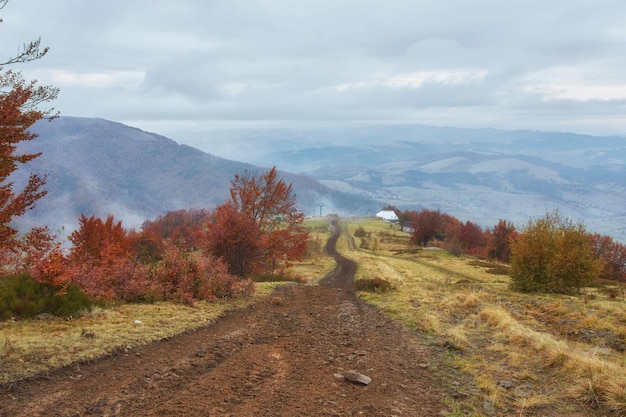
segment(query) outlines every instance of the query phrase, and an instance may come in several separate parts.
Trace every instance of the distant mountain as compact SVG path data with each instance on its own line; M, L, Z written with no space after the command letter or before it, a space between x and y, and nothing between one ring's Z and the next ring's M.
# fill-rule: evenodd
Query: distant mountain
M18 186L24 182L30 172L46 174L48 195L39 201L36 208L17 222L17 226L24 229L37 225L48 225L54 231L75 229L79 214L102 216L112 214L128 227L138 227L144 221L173 210L185 208L211 208L227 200L230 183L236 173L242 174L247 171L256 174L268 169L214 156L164 137L121 124L101 119L62 117L51 122L38 122L32 130L40 135L36 140L23 144L22 151L43 153L40 157L26 165L12 178ZM334 212L343 215L355 215L380 208L378 203L370 198L356 196L331 189L308 177L280 171L281 178L293 185L299 208L306 214L318 214L323 204L323 214ZM255 143L248 143L246 149L254 147Z
M282 169L312 176L329 187L361 196L372 197L384 204L393 204L400 208L417 209L423 208L436 209L485 226L493 226L501 218L522 226L532 217L542 217L547 211L558 210L575 221L583 221L591 231L604 233L626 242L626 137L600 137L560 132L514 131L491 129L467 129L418 125L384 126L369 126L304 130L286 129L248 129L211 132L217 143L229 142L226 151L253 137L266 153L242 154L247 162L264 165L272 164Z

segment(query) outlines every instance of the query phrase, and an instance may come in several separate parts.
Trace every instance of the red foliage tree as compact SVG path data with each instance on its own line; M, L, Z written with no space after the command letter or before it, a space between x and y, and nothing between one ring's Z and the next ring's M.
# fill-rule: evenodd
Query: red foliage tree
M69 264L68 273L72 282L80 286L88 296L112 299L116 298L130 300L142 299L147 295L149 284L148 279L149 267L138 262L132 248L132 242L128 237L127 232L123 227L121 221L116 221L110 214L104 221L93 216L89 217L82 215L79 219L79 228L72 233L69 238L73 245L68 256Z
M63 250L55 235L51 235L46 227L32 229L22 240L25 254L24 259L24 266L26 271L32 276L35 281L47 284L64 289L68 281L65 271L67 267L67 261Z
M465 251L466 252L476 255L482 255L486 244L485 236L481 227L474 223L467 220L465 223L460 223L457 236L459 242Z
M203 209L184 209L166 213L165 215L157 217L154 221L146 221L142 226L142 231L151 233L162 238L169 244L175 244L187 251L198 248L203 238L202 227L208 221L210 213Z
M17 230L11 226L11 221L16 217L24 215L26 211L33 208L36 202L47 193L44 189L45 177L35 174L31 174L26 184L22 190L15 190L13 182L9 181L9 176L22 165L38 157L41 153L18 153L18 146L21 142L33 140L38 136L30 132L29 128L37 121L47 117L52 118L49 111L38 110L36 106L42 102L54 99L57 93L56 89L38 86L33 82L27 83L21 78L20 74L9 71L3 72L0 67L0 246L5 247L16 244Z
M439 211L427 210L423 210L419 212L411 212L407 213L407 216L414 226L414 232L412 233L411 240L415 243L426 247L432 239L438 238L442 241L445 234L446 222L442 215Z
M115 248L120 255L128 253L132 243L127 238L127 232L123 227L121 221L115 221L112 215L107 216L106 221L94 216L86 217L84 214L79 217L79 228L70 235L69 239L73 245L70 252L70 259L75 263L83 263L100 260L104 255L104 249L108 247Z
M291 186L279 179L276 167L261 175L255 177L249 173L235 176L230 189L231 200L215 210L214 225L209 227L207 240L209 248L215 256L222 257L229 262L230 272L240 276L261 272L273 273L287 266L289 261L301 259L306 249L308 234L303 225L303 215L295 209L296 199ZM238 241L243 249L236 250ZM233 253L228 254L230 247Z
M216 257L224 260L229 266L230 273L242 277L249 276L262 271L260 263L263 251L262 242L259 226L254 219L236 208L233 204L229 202L217 207L214 216L214 222L208 224L206 244L209 253Z
M488 248L488 256L499 261L508 262L511 256L511 244L517 233L515 226L511 223L502 219L501 218L493 228L490 234L490 240Z
M197 300L239 296L240 295L251 295L254 289L251 282L242 280L228 272L228 266L220 259L197 252L185 255L179 246L171 245L165 251L163 259L156 264L152 272L153 280L153 285L151 289L158 298L173 300L190 305Z
M138 260L145 264L153 263L163 258L166 246L165 240L151 229L148 229L138 233L134 230L129 232L128 237L132 244L133 248Z
M602 268L600 276L605 279L622 281L626 281L626 247L608 236L595 233L590 235L590 239L595 258L602 260Z

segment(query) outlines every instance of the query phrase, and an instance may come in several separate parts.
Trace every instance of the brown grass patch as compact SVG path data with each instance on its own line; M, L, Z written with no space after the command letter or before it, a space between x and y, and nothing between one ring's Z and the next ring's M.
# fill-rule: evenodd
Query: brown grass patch
M127 304L113 305L108 308L96 308L75 320L56 318L44 321L30 320L11 322L0 322L0 384L5 384L14 380L35 375L65 366L75 362L101 357L121 349L129 349L204 326L220 317L227 310L243 306L269 294L282 283L256 283L255 288L255 296L245 299L210 302L198 302L193 307L167 302L162 302L151 304Z
M482 401L487 400L495 406L497 413L504 413L504 409L520 411L520 415L560 415L577 412L584 413L580 405L600 407L607 415L626 416L626 355L618 347L626 343L626 301L613 295L602 286L586 289L583 297L520 294L511 292L505 265L468 257L453 257L443 251L414 251L408 242L408 235L398 231L394 239L384 236L375 252L351 247L345 243L339 249L343 254L358 262L358 277L376 276L394 283L395 290L387 293L359 292L361 298L376 305L388 314L404 323L436 336L435 340L457 346L460 350L447 350L448 363L471 377L467 385L456 390L477 393L463 400L464 414L482 415L484 411ZM373 232L383 227L388 234L388 224L360 221L360 226ZM399 246L402 237L406 243L405 251ZM347 222L348 232L354 226Z

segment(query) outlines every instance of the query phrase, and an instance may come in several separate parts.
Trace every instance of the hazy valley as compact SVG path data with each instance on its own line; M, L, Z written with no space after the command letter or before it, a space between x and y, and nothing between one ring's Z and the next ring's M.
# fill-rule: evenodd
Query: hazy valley
M513 131L490 129L465 129L412 125L399 126L367 126L348 129L304 130L249 130L213 132L216 142L226 138L232 148L252 137L267 152L248 156L246 161L258 164L273 164L284 170L309 175L331 188L374 199L383 204L392 204L400 208L419 208L439 209L463 220L470 220L490 227L501 217L522 226L531 217L541 217L548 211L557 210L576 221L581 220L592 230L626 241L626 194L625 186L626 137L600 137L557 132Z

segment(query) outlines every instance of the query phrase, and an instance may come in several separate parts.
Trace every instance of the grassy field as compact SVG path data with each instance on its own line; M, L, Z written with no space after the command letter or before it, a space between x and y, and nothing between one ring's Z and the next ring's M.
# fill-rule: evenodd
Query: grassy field
M391 283L394 289L386 292L359 292L360 297L377 306L392 317L425 334L432 342L446 348L445 360L439 365L456 371L444 377L457 393L457 399L449 399L454 415L483 415L485 409L513 412L517 415L562 415L574 407L584 405L588 409L600 407L613 415L626 416L626 305L623 286L587 288L582 296L532 295L510 292L506 266L467 257L455 257L438 250L421 250L410 245L408 235L392 228L389 224L372 220L357 220L343 223L346 231L339 248L342 253L358 262L357 280L382 279ZM358 227L364 229L368 236L363 239L353 237Z

